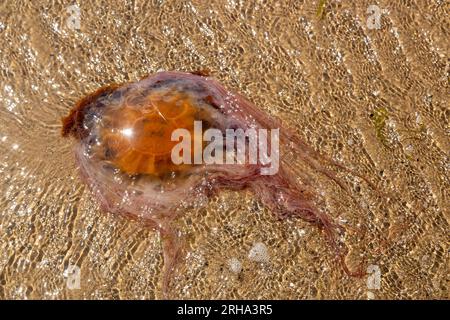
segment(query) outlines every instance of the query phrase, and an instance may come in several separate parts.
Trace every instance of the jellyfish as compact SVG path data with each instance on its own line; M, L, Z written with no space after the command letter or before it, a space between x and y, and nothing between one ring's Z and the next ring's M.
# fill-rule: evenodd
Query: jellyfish
M182 208L200 198L209 197L224 189L239 190L250 189L259 200L281 219L299 218L316 225L321 229L342 263L345 272L350 275L361 274L360 270L352 271L344 263L345 247L338 240L338 235L344 228L319 208L317 190L305 179L299 179L284 153L278 155L280 163L275 172L263 174L263 170L268 168L268 149L273 153L279 152L270 147L277 145L287 146L311 169L331 180L348 193L348 188L330 167L346 171L359 177L372 185L365 177L322 155L309 146L291 129L276 118L265 113L241 95L227 89L214 78L203 72L188 73L182 72L159 72L132 83L107 85L82 98L62 121L62 136L72 136L76 142L74 151L81 178L88 186L104 211L122 215L142 221L147 226L160 232L162 241L164 264L162 288L167 297L171 275L182 254L183 240L170 223L184 212ZM240 142L240 149L254 150L251 137L246 132L266 132L266 157L254 157L248 153L238 159L235 153L230 156L227 147L238 149L238 140L228 143L229 132L235 133L238 129L245 136ZM231 158L232 162L216 161L221 150L225 157ZM203 153L213 141L215 148L208 154ZM213 134L205 142L205 134L208 129L213 129ZM278 135L268 135L265 130L278 130ZM200 162L193 159L200 153ZM185 133L184 137L177 136L177 132ZM200 132L195 123L201 123ZM174 162L174 153L179 156ZM181 143L187 148L180 148Z

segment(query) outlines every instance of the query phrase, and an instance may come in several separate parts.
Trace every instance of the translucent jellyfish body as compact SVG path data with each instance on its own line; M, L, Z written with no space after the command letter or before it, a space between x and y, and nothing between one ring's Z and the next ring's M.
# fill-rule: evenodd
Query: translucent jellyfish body
M121 214L144 221L162 233L164 241L165 275L163 285L166 293L172 268L179 257L181 241L170 226L170 221L180 214L179 208L194 201L198 198L209 196L223 188L238 190L248 188L279 217L298 217L315 224L324 230L330 243L342 258L342 250L336 240L336 233L340 228L327 215L317 208L314 186L299 183L282 153L279 168L274 174L260 174L267 165L264 161L250 162L248 156L233 163L214 163L203 157L200 161L194 161L195 155L208 147L202 136L205 130L213 128L225 138L229 129L246 131L253 130L279 130L279 144L288 145L310 168L326 176L345 189L345 185L324 164L349 171L338 164L326 159L310 148L295 134L241 96L228 90L215 80L207 76L180 72L161 72L134 83L104 87L80 100L63 121L63 136L73 136L76 140L75 154L81 176L96 196L105 211ZM180 157L192 159L191 163L173 161L173 151L179 143L172 134L180 129L191 137L191 150L178 151ZM244 140L244 147L251 151L250 138ZM202 124L201 132L196 131L195 122ZM351 273L344 264L347 273Z

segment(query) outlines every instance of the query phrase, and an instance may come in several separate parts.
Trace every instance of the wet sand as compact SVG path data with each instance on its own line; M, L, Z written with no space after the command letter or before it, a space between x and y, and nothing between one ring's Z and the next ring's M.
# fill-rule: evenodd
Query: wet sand
M136 223L101 212L87 188L79 180L72 153L73 141L60 138L61 118L84 95L105 84L132 81L159 70L208 70L221 82L242 93L268 113L278 117L298 131L299 135L317 150L370 179L384 194L380 195L356 177L337 171L347 184L358 204L337 186L318 174L311 173L325 203L322 209L347 228L341 240L350 248L346 261L350 266L367 265L370 275L358 279L346 276L318 228L300 220L280 221L248 192L224 192L208 201L201 198L175 222L186 240L185 257L175 272L170 294L173 298L376 299L425 299L448 298L449 162L449 28L448 17L450 6L443 1L378 1L375 11L366 13L373 1L327 1L322 13L318 14L319 1L210 1L111 1L79 2L79 26L77 11L69 1L29 2L3 1L0 5L0 299L127 298L161 299L162 253L159 234ZM306 170L302 162L293 160L293 166ZM72 272L79 273L79 284L74 280ZM368 20L380 13L380 21Z

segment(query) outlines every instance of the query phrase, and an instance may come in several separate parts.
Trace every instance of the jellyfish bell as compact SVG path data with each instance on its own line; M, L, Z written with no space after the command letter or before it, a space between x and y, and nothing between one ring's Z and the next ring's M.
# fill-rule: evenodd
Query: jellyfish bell
M273 174L264 174L262 169L271 164L267 149L278 144L290 147L311 169L322 173L345 189L346 187L333 172L325 168L326 163L350 171L319 155L277 119L266 114L243 97L228 90L215 80L205 75L179 72L160 72L134 83L106 86L80 100L63 120L62 135L74 137L76 141L75 154L81 176L97 197L104 210L143 220L163 233L164 245L165 273L163 287L167 290L169 275L179 255L180 242L169 222L176 217L181 207L205 196L209 196L224 188L238 190L250 187L261 201L280 217L298 217L318 225L324 230L330 243L341 254L342 250L335 235L339 228L327 215L317 208L314 186L299 183L285 155L279 154L281 164ZM258 153L257 160L250 154L241 157L232 155L233 162L207 161L222 149L227 157L227 146L238 147L239 142L247 150L253 150L251 131L260 132L267 130L279 133L279 137L265 134L268 144L264 153ZM221 136L226 138L232 129L248 134L243 139L230 143L216 143L214 148L208 148L209 143ZM174 152L185 161L174 161ZM195 123L201 123L200 131ZM346 272L351 273L344 264Z
M167 213L193 194L197 194L216 180L244 180L256 175L262 166L253 160L236 168L224 159L223 165L218 161L210 163L205 152L209 144L204 137L214 129L227 137L226 131L232 128L257 129L255 120L241 124L238 116L228 113L233 108L238 108L237 101L231 101L232 96L226 93L222 87L215 87L213 82L204 77L190 74L176 73L160 73L152 77L137 82L120 86L110 86L102 88L81 100L63 121L63 136L71 135L77 139L76 155L82 176L87 180L89 185L99 193L104 206L110 211L131 213L151 220L159 212ZM226 143L216 143L216 147L223 149L226 158ZM174 152L186 161L173 161ZM181 132L185 134L173 137L175 132ZM247 114L245 118L250 119L252 114ZM125 194L128 201L123 201ZM147 216L146 211L152 212Z

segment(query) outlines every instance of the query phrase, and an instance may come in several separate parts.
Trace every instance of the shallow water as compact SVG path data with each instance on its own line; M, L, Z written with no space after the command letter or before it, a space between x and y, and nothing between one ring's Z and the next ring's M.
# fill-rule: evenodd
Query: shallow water
M381 196L360 180L343 172L338 173L346 181L359 205L353 204L350 197L332 183L313 173L315 183L327 204L323 209L348 228L342 239L351 250L345 261L353 268L363 261L368 267L369 277L352 278L345 275L317 227L298 220L280 221L248 193L224 192L210 200L200 199L175 222L187 241L185 258L178 267L172 282L171 297L178 298L267 298L297 299L342 298L353 299L448 298L449 150L448 53L449 5L442 1L377 1L381 14L381 25L367 24L369 1L328 1L319 19L317 12L319 1L84 1L79 2L79 31L75 22L76 10L68 11L71 1L51 1L46 4L6 0L0 7L0 298L147 298L161 298L162 253L159 235L135 222L100 212L89 191L79 180L72 153L73 141L60 138L60 120L80 97L105 84L132 81L159 70L209 70L221 82L245 95L261 108L292 126L314 148L364 175L388 195ZM305 170L302 164L293 162L301 170ZM366 230L363 234L351 230Z

